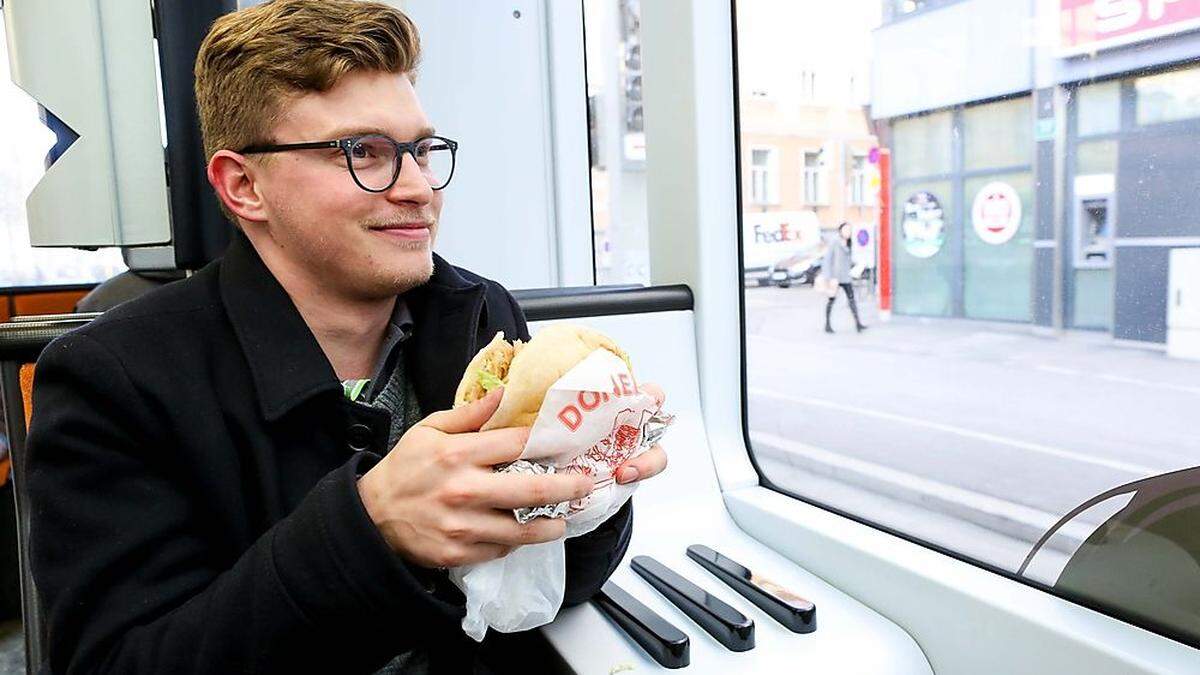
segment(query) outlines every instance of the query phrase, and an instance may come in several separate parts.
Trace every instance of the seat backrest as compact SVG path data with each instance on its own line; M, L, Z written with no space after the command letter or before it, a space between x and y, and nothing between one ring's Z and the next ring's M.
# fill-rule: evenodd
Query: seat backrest
M10 449L9 453L16 519L16 539L20 580L22 615L25 637L27 672L36 673L42 659L45 631L36 588L30 569L29 548L29 513L28 494L25 490L26 460L26 433L32 413L32 391L36 361L42 350L55 338L90 321L94 315L77 316L67 315L36 319L29 316L18 322L0 324L0 389Z

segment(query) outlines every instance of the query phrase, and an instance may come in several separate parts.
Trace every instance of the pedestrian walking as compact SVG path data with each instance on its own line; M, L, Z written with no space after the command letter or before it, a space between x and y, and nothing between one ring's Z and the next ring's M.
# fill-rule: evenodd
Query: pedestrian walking
M831 323L831 314L839 286L845 292L855 323L857 332L861 332L867 328L861 321L859 315L851 281L851 226L844 222L839 225L836 236L832 237L823 258L821 275L825 277L824 285L829 295L825 309L825 332L834 333Z

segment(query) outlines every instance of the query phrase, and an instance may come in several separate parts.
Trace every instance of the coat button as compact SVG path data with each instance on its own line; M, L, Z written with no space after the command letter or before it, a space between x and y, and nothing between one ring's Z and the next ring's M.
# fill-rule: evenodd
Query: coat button
M364 424L358 423L349 427L347 431L347 444L350 450L357 452L365 451L370 449L373 436L371 428Z

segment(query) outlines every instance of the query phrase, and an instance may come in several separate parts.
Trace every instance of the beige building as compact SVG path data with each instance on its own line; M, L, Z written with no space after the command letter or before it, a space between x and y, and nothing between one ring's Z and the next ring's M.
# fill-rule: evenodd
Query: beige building
M878 145L863 107L773 98L767 91L743 91L741 106L743 208L748 213L793 212L813 211L822 229L835 228L842 220L857 225L877 222L876 188L872 179L878 175L870 161L870 151Z

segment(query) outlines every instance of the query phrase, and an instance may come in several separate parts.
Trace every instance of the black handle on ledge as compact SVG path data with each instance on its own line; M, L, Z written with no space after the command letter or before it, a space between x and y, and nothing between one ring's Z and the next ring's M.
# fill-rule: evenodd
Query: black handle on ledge
M673 669L687 667L690 662L690 641L688 636L623 590L612 581L607 581L592 601L632 638L656 661L664 667Z
M814 604L771 581L755 574L748 568L706 546L697 544L687 547L687 555L776 620L795 633L809 633L816 630L816 609Z
M632 569L719 642L732 651L743 652L754 648L754 622L734 608L683 577L663 564L649 556L635 556L631 562Z

